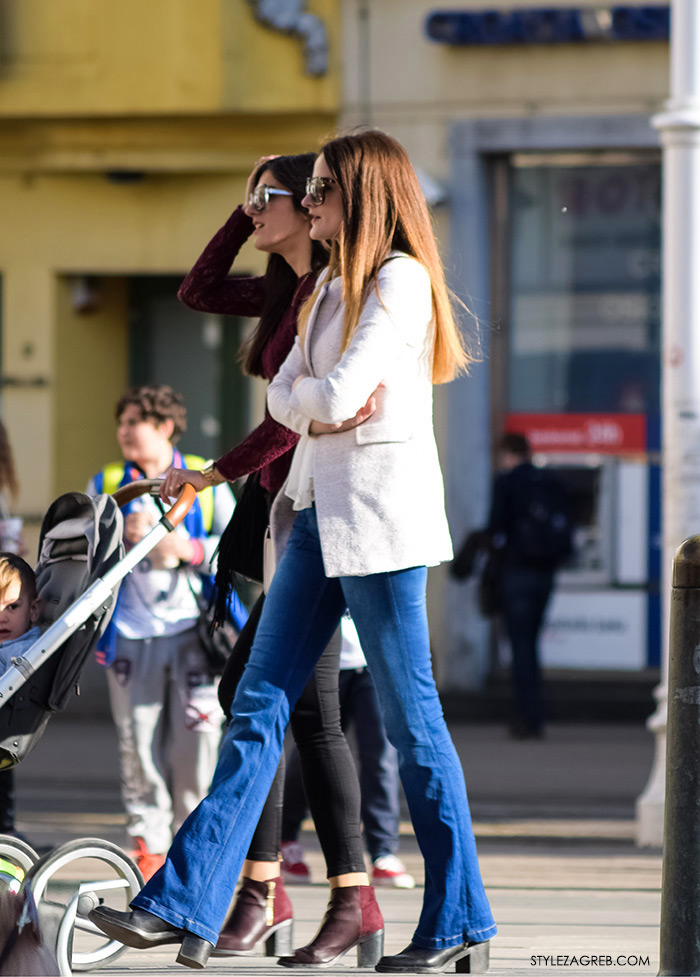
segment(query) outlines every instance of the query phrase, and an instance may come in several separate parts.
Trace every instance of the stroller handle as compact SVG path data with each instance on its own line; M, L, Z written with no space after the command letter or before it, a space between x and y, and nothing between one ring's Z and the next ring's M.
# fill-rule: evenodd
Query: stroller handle
M117 503L121 507L141 496L147 494L158 496L162 485L162 479L140 479L123 486L113 493L113 497ZM197 492L191 484L185 482L176 501L164 515L171 527L177 526L185 517L195 500Z

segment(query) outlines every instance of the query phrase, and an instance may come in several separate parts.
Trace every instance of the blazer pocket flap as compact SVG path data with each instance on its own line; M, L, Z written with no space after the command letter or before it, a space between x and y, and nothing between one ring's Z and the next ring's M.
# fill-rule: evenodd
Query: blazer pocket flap
M413 427L409 422L396 419L389 421L385 419L375 420L371 418L355 428L355 438L357 444L363 444L389 442L405 442L411 439L413 435Z

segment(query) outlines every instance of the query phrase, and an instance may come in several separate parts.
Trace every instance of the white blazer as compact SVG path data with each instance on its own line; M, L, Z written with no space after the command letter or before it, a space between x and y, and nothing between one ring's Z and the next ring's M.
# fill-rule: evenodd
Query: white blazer
M344 305L341 300L318 341L314 341L314 328L323 299L337 300L340 279L324 283L311 312L303 345L298 338L268 390L268 406L273 418L298 433L307 434L311 419L332 424L353 417L381 382L377 410L365 423L347 432L319 436L314 440L313 483L324 567L327 576L363 575L439 563L452 558L452 547L444 506L444 490L432 422L432 348L434 331L430 281L427 271L415 259L401 252L393 252L378 274L379 293L372 287L349 348L340 355ZM272 531L278 556L296 515L283 489L277 494L272 513ZM299 375L305 378L291 389Z

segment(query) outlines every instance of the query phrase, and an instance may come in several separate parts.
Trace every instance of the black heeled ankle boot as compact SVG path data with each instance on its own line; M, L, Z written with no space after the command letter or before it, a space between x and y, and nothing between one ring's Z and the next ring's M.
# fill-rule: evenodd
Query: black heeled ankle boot
M191 933L187 933L182 941L179 953L176 958L176 962L182 965L195 969L203 969L206 965L213 948L213 944Z
M176 961L194 969L204 968L214 945L184 929L171 925L156 915L141 909L123 912L104 906L99 906L89 912L88 918L105 934L129 947L143 949L170 944L181 943L181 948Z
M442 973L454 962L456 973L473 974L487 973L489 966L489 940L478 943L466 943L453 947L438 950L421 948L412 943L398 954L384 957L376 964L375 971L382 973L401 973L424 974Z

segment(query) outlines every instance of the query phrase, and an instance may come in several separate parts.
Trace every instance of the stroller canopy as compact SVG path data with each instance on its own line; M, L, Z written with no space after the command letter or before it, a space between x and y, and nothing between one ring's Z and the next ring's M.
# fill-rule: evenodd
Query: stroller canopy
M22 686L0 709L0 770L18 764L38 742L51 714L65 708L72 690L76 689L79 677L88 655L110 620L116 601L119 583L110 591L105 586L106 596L94 612L78 605L71 612L71 607L96 582L118 563L125 553L122 541L123 518L118 505L111 496L103 495L94 498L82 493L68 493L55 501L47 511L41 528L38 565L36 569L38 594L41 602L39 622L42 633L66 613L65 623L69 621L69 614L85 614L85 619L77 618L72 622L76 627L59 648L28 676ZM29 651L38 647L41 637Z
M82 493L74 492L61 496L50 507L45 516L40 534L37 586L41 604L39 624L42 629L51 625L99 578L115 565L124 555L122 540L123 521L120 509L111 496L103 495L94 498ZM75 686L87 656L109 622L116 600L116 588L110 605L86 621L68 640L60 654L52 689L47 698L47 708L54 712L64 708L71 689Z

